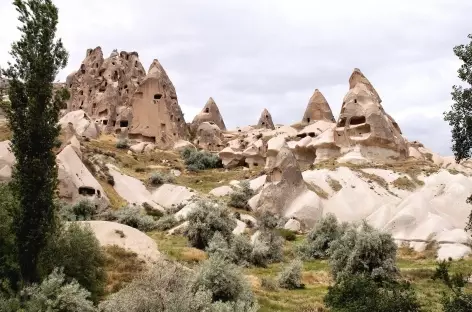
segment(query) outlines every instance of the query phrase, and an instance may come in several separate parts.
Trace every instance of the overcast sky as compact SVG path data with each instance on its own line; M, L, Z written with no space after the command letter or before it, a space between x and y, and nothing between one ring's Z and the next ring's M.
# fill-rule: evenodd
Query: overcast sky
M59 34L70 54L69 64L57 77L62 81L72 71L78 69L87 49L101 46L106 57L114 49L138 52L146 70L155 57L161 62L174 84L187 122L191 121L210 96L215 98L228 128L256 123L263 108L267 108L271 113L275 123L289 124L300 121L310 97L317 87L326 97L336 118L339 114L343 97L348 89L348 79L354 67L360 68L380 94L385 109L399 124L408 140L420 140L428 147L443 155L450 155L450 127L443 120L443 112L451 106L451 86L458 83L456 72L460 65L452 50L455 45L467 42L467 35L472 32L471 14L472 0L321 0L125 0L54 0L59 8ZM10 0L0 0L0 65L5 65L11 42L18 38L16 14Z

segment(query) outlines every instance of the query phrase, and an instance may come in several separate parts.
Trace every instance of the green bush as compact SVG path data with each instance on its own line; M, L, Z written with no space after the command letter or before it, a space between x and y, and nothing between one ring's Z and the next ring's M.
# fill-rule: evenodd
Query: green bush
M206 151L199 151L189 148L185 148L181 153L182 158L183 158L188 170L196 171L215 168L219 168L223 167L221 160L217 155L210 153Z
M235 187L233 192L230 195L229 205L235 208L245 209L249 210L250 208L248 202L255 194L250 185L249 181L245 180L239 183L239 187Z
M154 230L158 228L158 223L154 219L154 218L148 215L144 215L139 207L131 207L127 206L129 207L124 207L117 210L110 210L100 215L100 218L107 221L112 221L127 225L131 227L135 228L141 231L146 232Z
M156 209L146 202L143 202L142 205L147 215L154 217L154 219L158 219L164 216L164 213L162 212L158 209Z
M324 299L325 304L332 312L371 312L375 311L390 312L412 312L421 311L420 306L417 300L413 289L409 283L393 281L383 281L379 283L374 280L370 275L362 274L356 274L347 276L341 280L336 282L335 285L328 288L328 292Z
M235 257L233 254L232 250L231 250L227 241L220 232L215 232L214 236L213 237L210 241L207 248L206 247L206 251L210 257L214 256L218 256L228 261L232 262Z
M213 302L221 301L222 302L238 302L244 304L245 308L240 311L249 311L255 308L256 304L254 296L249 285L244 279L244 275L237 266L216 255L215 257L211 257L201 265L197 273L193 289L195 290L202 289L206 289L211 292Z
M160 231L165 231L171 229L177 225L179 223L178 222L174 215L165 215L156 222L156 226L155 228Z
M18 210L18 203L13 196L8 184L0 184L0 294L5 291L9 290L10 287L16 291L20 278L19 266L17 256L17 249L16 238L13 225L13 219L14 215Z
M47 247L41 256L41 260L40 265L43 277L57 268L63 268L63 273L70 279L75 279L83 287L91 293L91 298L95 303L103 294L106 281L105 264L105 256L95 235L88 225L83 225L76 223L70 223L65 225L59 234L55 239L51 239Z
M345 224L341 225L339 224L335 215L328 213L325 217L317 221L314 226L308 234L305 239L299 246L297 251L302 258L308 260L324 258L328 258L328 249L333 241L339 239L347 225Z
M275 280L271 278L267 277L262 277L261 280L261 287L266 290L271 291L276 291L278 288L278 282Z
M278 277L278 283L281 288L290 289L297 289L302 287L301 279L302 277L302 270L303 264L301 260L295 259L285 267Z
M232 240L230 246L231 250L231 254L233 257L233 263L242 266L248 266L251 262L251 255L253 251L253 247L251 243L247 237L243 235L235 235Z
M212 295L208 290L202 289L192 290L192 272L174 263L164 261L160 261L149 270L143 273L124 288L112 295L105 301L99 305L100 311L107 312L140 312L144 311L163 312L183 312L206 311L216 311L211 309L212 305Z
M152 173L149 179L149 183L154 186L157 186L168 183L173 183L175 182L175 178L171 175L159 172L156 172Z
M275 229L261 229L259 235L256 239L254 244L251 262L255 265L264 267L271 263L279 262L282 261L283 257L284 238L280 236L279 232Z
M336 280L345 275L360 274L364 273L369 275L376 280L389 279L395 279L398 274L398 270L396 266L396 255L397 247L390 233L382 232L363 222L359 229L353 226L346 229L341 237L331 243L327 253L330 255L329 262L333 276Z
M434 280L441 280L448 288L450 292L444 292L442 297L443 311L446 312L463 312L472 311L472 294L464 292L464 288L468 283L470 276L466 275L461 272L456 272L451 276L449 272L451 262L443 260L444 261L439 262L433 277Z
M206 248L216 232L220 232L227 242L231 241L233 235L232 232L236 225L236 221L232 218L229 210L225 207L220 207L214 202L202 200L197 202L197 206L188 216L188 226L186 231L186 235L190 242L191 246L204 250Z
M23 290L22 299L25 311L29 312L46 311L81 312L95 312L96 310L92 302L88 300L90 293L84 289L74 280L68 281L64 273L56 269L39 285L33 285Z
M97 209L95 205L91 201L87 200L83 200L73 205L65 204L61 206L60 213L61 219L65 221L87 221L93 219L97 213Z
M129 147L128 140L126 139L119 139L116 144L116 148L123 149L127 149Z
M296 239L296 233L294 231L286 229L281 228L279 229L278 230L279 234L287 241L295 241Z

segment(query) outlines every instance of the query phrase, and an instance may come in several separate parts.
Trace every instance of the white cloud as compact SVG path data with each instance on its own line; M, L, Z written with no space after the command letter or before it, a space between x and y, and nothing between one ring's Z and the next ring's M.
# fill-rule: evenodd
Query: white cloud
M336 117L348 86L348 79L353 67L359 67L372 82L382 97L384 107L398 122L409 139L419 138L426 145L443 154L450 154L450 129L442 119L442 112L449 108L451 85L458 83L456 73L459 63L452 51L453 46L465 42L470 31L469 22L472 2L468 0L399 0L393 1L361 0L355 1L287 0L198 0L137 0L133 1L115 0L56 0L60 15L59 33L70 52L69 66L60 74L61 80L77 68L84 57L86 49L100 45L106 55L114 49L138 51L145 68L156 58L163 64L176 87L181 105L189 122L211 96L215 98L228 127L255 123L264 107L270 110L276 123L291 123L299 120L314 89L319 88L326 96ZM8 46L18 35L16 28L16 13L9 0L0 0L0 64L4 64L8 57Z

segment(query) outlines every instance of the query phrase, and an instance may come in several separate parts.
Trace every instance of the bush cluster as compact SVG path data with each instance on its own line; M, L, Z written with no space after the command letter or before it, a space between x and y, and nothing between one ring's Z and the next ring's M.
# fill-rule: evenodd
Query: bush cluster
M171 229L177 225L178 224L178 220L176 219L174 215L168 214L169 215L165 215L159 219L156 223L155 229L159 230L160 231L165 231Z
M156 172L152 173L149 179L149 183L154 186L157 186L168 183L173 183L175 182L175 178L171 175L159 172Z
M250 185L249 181L245 180L239 183L239 187L235 187L233 192L232 192L230 196L229 205L235 208L246 209L250 209L248 202L255 194Z
M301 260L295 259L285 267L278 277L278 283L279 287L287 289L297 289L302 287L302 272L303 264Z
M115 147L121 149L125 149L129 148L129 144L127 139L119 139L116 143Z
M62 220L67 221L88 221L93 219L97 214L97 207L90 201L85 199L73 205L67 204L62 205L60 209L60 216Z
M154 230L158 228L158 221L154 220L154 218L148 215L143 214L140 207L131 207L127 206L129 207L124 207L117 210L109 210L101 214L100 218L107 221L112 221L127 225L131 227L135 228L141 231L145 232Z
M181 153L182 158L183 158L188 170L193 171L198 171L202 170L215 168L219 168L223 167L222 164L221 159L216 155L206 151L198 151L194 149L190 148L185 148Z

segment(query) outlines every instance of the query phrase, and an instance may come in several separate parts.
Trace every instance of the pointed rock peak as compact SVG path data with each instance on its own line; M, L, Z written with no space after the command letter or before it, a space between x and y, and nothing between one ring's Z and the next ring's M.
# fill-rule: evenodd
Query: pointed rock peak
M222 130L226 130L226 127L218 107L216 103L212 97L210 97L203 108L201 112L197 115L195 117L192 123L192 130L196 130L201 123L206 122L212 122L218 126Z
M315 89L314 93L310 99L303 118L303 123L311 123L319 120L323 120L331 122L335 121L330 107L326 99L323 95L319 90L320 89Z
M148 75L152 75L156 73L163 74L161 73L166 74L165 70L164 69L160 63L157 59L154 59L152 63L149 68L148 73Z
M370 82L358 68L354 68L353 72L350 77L349 80L349 89L353 89L358 83L364 84L370 92L372 92L380 104L382 101L380 97L375 89Z
M258 128L265 128L274 130L275 128L274 124L272 120L271 114L269 112L265 107L261 114L260 118L257 125Z

